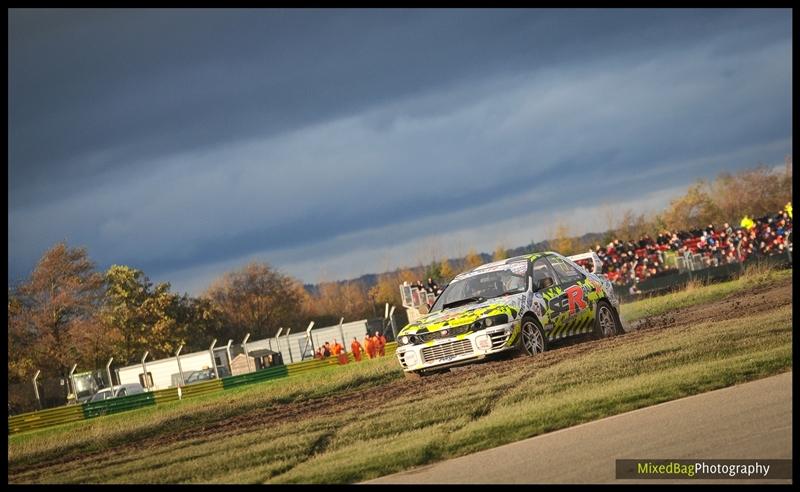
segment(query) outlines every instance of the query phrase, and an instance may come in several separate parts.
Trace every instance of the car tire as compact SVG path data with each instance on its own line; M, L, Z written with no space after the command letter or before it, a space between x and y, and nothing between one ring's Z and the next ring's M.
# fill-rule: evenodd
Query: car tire
M519 354L529 356L534 356L547 350L547 339L541 326L535 318L526 316L522 319L517 350Z
M596 339L605 338L609 338L621 333L622 330L619 319L611 305L606 301L598 301L595 316L595 323L594 334Z

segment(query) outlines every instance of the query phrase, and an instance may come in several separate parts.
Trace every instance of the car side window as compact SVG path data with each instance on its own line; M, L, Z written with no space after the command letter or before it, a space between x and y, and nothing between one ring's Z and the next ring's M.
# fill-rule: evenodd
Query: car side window
M550 256L549 259L550 263L560 279L560 284L566 284L576 282L584 278L584 276L581 272L561 258L554 256Z
M533 286L536 291L549 286L542 284L542 280L548 277L552 280L554 286L559 281L550 264L546 260L546 258L540 258L533 263Z

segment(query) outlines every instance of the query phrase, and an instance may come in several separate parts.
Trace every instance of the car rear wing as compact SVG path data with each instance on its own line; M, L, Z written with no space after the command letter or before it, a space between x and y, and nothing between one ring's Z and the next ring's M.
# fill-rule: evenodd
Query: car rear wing
M592 269L592 273L598 274L602 273L603 262L595 252L589 250L589 252L571 256L566 257L571 261L576 262L582 260L591 259L593 265Z

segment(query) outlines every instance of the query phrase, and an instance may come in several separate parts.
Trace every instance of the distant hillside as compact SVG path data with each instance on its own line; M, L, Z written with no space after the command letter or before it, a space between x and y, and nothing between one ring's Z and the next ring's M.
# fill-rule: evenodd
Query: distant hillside
M512 257L531 253L535 252L546 251L550 249L550 240L544 240L539 242L517 247L507 250L508 257ZM350 282L360 282L368 289L377 284L378 278L384 273L369 273L353 279L338 280L337 283L342 284ZM597 243L603 242L607 232L601 233L588 233L575 239L580 244L591 245ZM398 269L408 269L419 273L420 280L424 280L425 266L417 266L413 267L398 267ZM318 284L304 284L304 288L310 293L314 295L318 294ZM458 265L463 264L465 257L449 258L448 261L453 265ZM478 254L486 264L492 260L492 255L488 253L482 252Z

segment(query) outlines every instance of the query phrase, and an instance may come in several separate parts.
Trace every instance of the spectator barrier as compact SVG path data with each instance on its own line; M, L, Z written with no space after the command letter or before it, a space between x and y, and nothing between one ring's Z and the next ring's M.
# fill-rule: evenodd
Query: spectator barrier
M614 284L615 292L623 302L629 302L647 295L654 295L676 289L692 280L697 280L703 282L709 282L727 280L739 274L749 265L758 264L769 264L780 267L789 265L791 261L789 256L783 255L775 255L758 258L752 258L740 263L727 264L718 266L672 273L643 280L636 284L640 292L639 294L630 294L629 289L631 284L623 285Z

